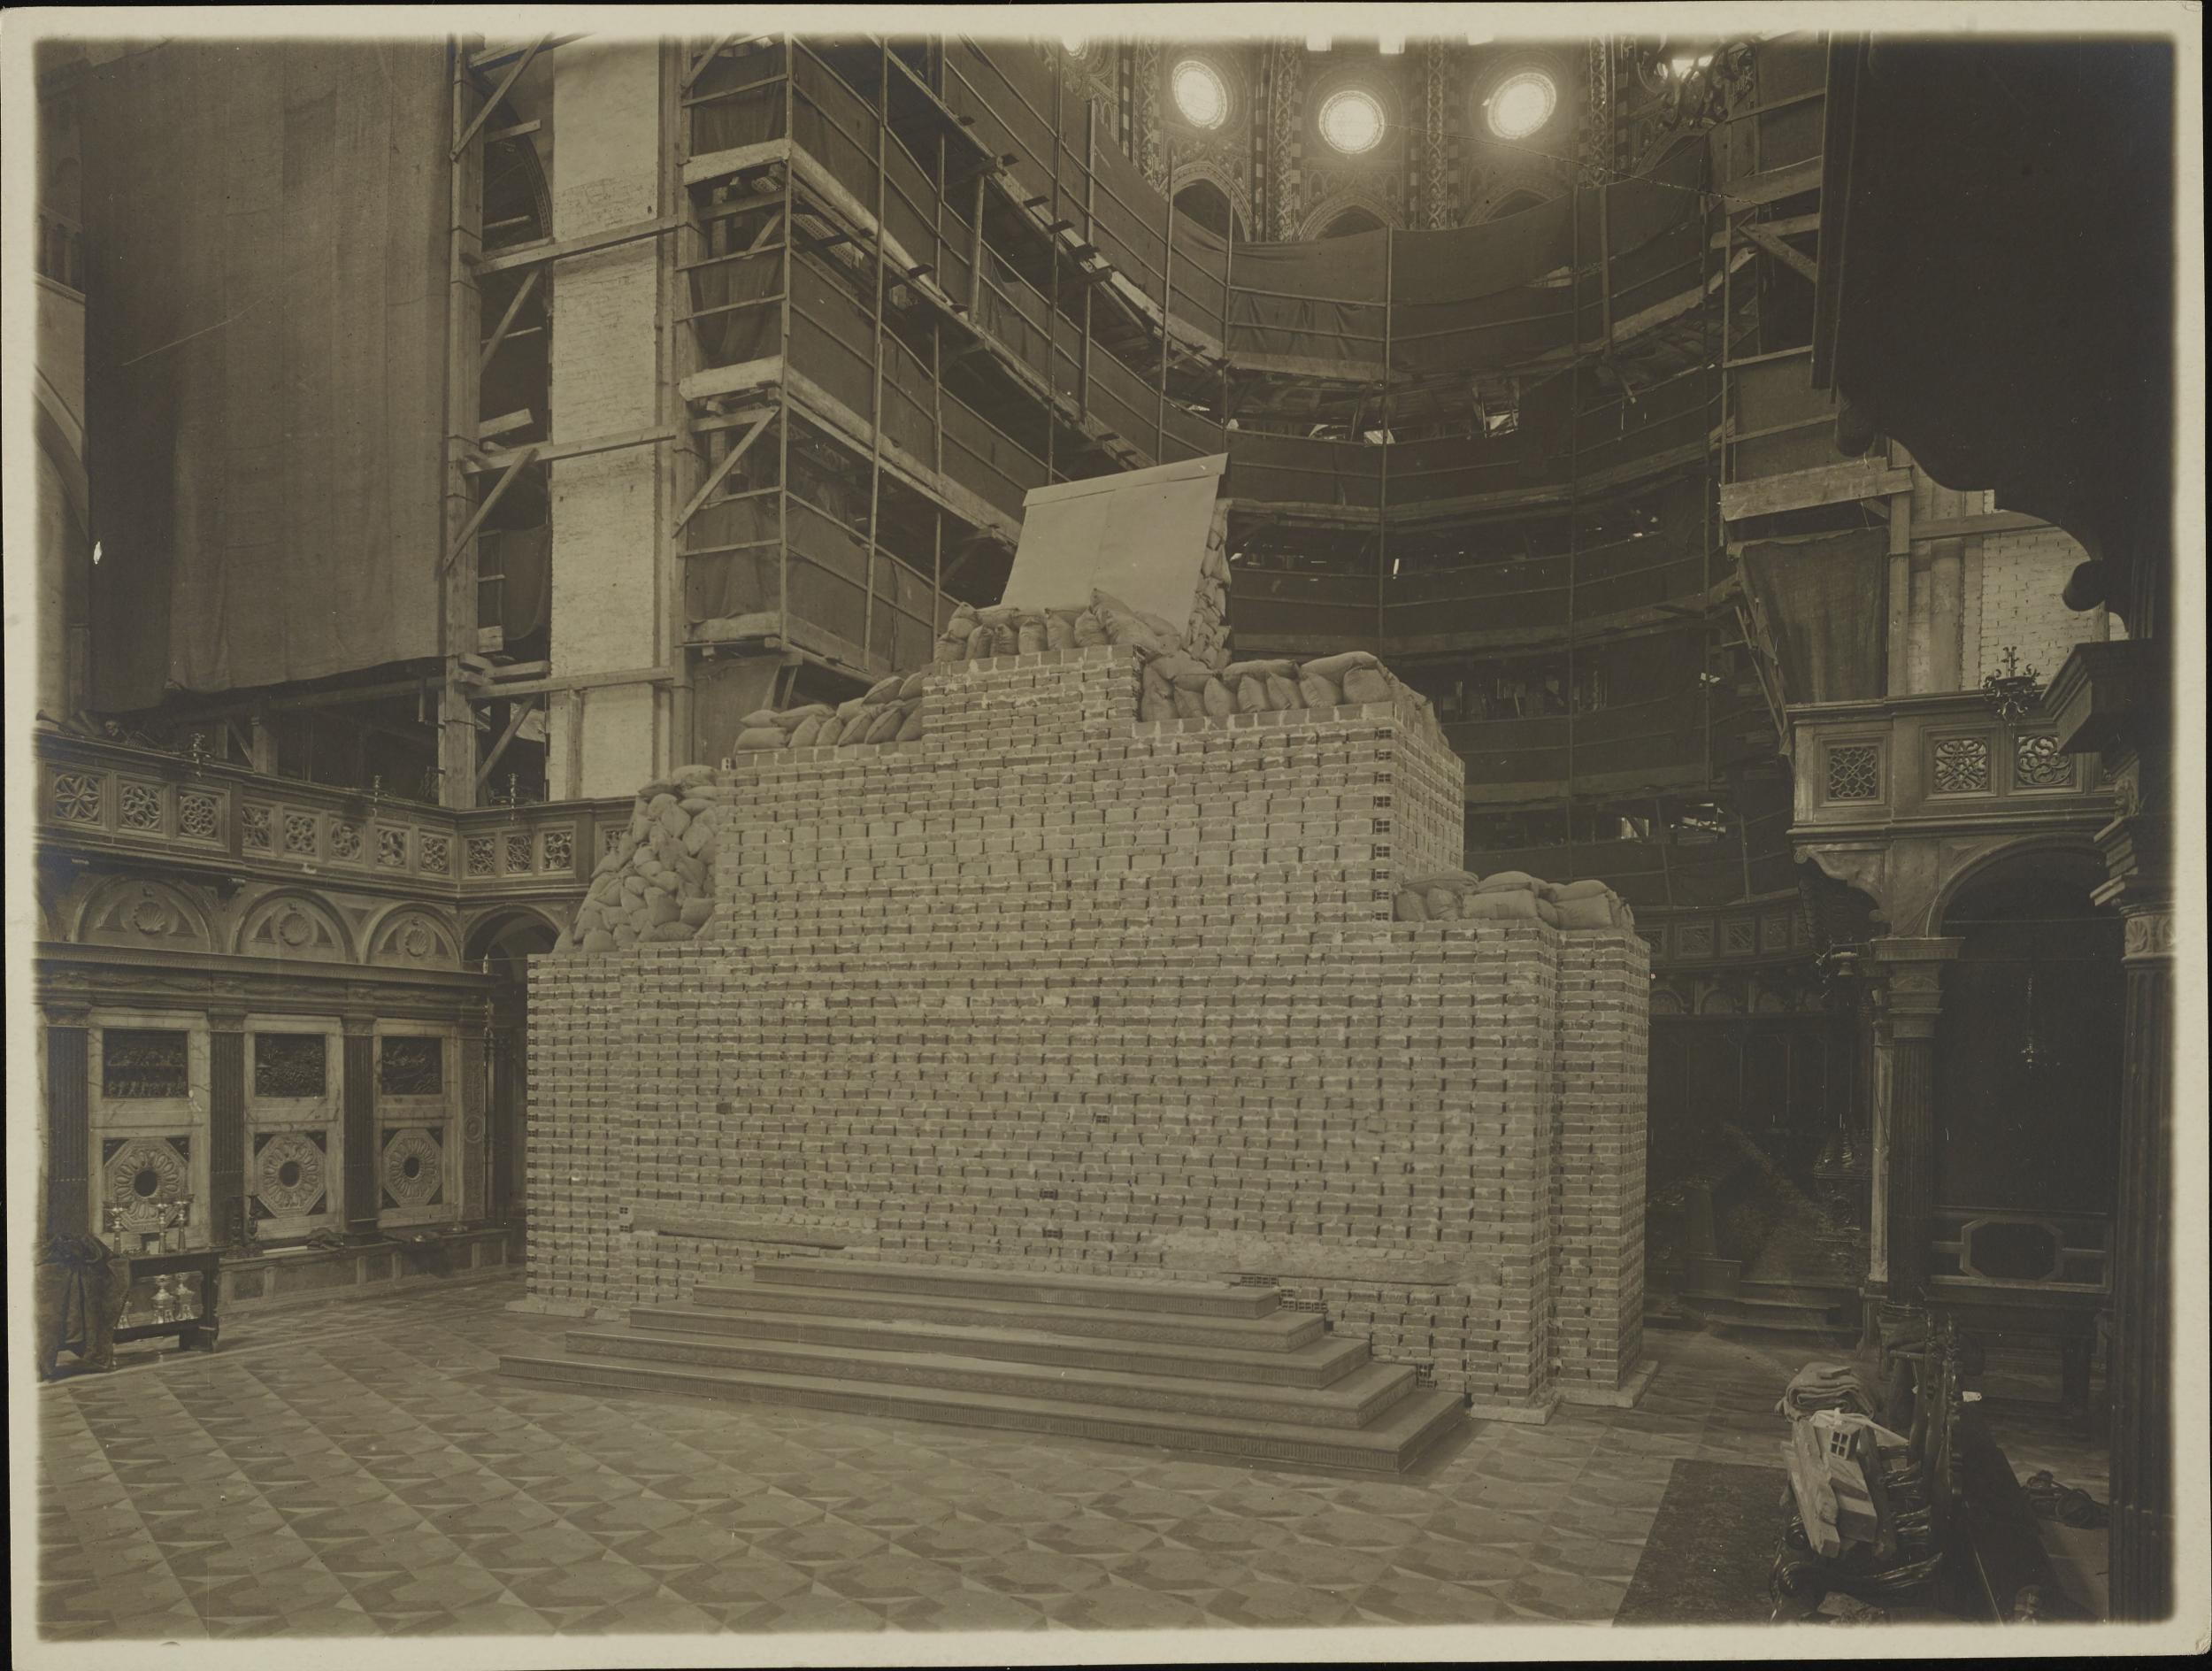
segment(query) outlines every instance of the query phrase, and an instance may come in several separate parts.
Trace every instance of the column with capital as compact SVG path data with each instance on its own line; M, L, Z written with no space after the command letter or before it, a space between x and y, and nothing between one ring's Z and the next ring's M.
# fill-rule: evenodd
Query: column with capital
M1869 942L1869 959L1885 978L1886 997L1876 1035L1874 1230L1885 1293L1898 1303L1922 1301L1930 1271L1935 1191L1936 1138L1934 1056L1935 1031L1940 1011L1942 968L1957 956L1963 942L1955 937L1886 936Z

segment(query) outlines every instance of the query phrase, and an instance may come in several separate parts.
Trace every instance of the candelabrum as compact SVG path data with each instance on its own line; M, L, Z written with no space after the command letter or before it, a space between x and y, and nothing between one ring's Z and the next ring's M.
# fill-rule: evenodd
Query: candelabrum
M2017 723L2035 709L2040 700L2041 686L2039 674L2032 666L2022 669L2016 647L2006 646L2002 651L2002 671L1987 674L1983 681L1983 689L1991 707L2008 725Z

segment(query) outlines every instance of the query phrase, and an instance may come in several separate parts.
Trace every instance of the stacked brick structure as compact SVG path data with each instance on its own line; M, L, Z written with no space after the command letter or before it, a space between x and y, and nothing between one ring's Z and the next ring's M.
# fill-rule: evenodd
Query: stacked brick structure
M1102 647L938 665L925 681L926 735L909 743L741 755L704 788L716 824L716 913L694 941L537 960L533 977L532 1295L566 1311L681 1298L695 1280L741 1272L764 1248L841 1247L902 1259L1003 1267L1062 1264L1118 1275L1264 1277L1490 1412L1540 1418L1560 1397L1614 1402L1637 1367L1640 1304L1646 946L1627 927L1563 931L1548 920L1393 922L1395 888L1458 864L1459 766L1424 705L1400 689L1389 703L1140 724L1138 653Z

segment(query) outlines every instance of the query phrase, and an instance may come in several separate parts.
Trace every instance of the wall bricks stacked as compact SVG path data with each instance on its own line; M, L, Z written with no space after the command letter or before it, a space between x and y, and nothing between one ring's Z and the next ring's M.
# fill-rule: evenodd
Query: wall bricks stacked
M1640 1298L1646 948L1627 930L1562 931L1545 920L1392 922L1397 881L1458 865L1459 765L1417 701L1139 724L1135 652L1103 647L937 666L925 681L926 735L907 743L741 755L715 779L718 912L695 942L536 961L533 970L532 1293L550 1304L616 1305L680 1298L693 1282L742 1271L759 1252L836 1244L916 1261L1069 1266L1137 1277L1261 1276L1487 1406L1542 1410L1556 1392L1611 1391L1637 1362Z

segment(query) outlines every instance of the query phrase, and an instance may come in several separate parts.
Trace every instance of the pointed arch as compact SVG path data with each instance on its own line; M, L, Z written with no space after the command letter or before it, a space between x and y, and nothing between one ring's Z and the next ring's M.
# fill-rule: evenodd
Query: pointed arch
M1295 235L1299 241L1309 241L1325 235L1325 229L1348 212L1356 210L1372 218L1377 226L1394 229L1402 228L1402 218L1383 198L1374 192L1356 188L1344 189L1331 195L1305 216Z

